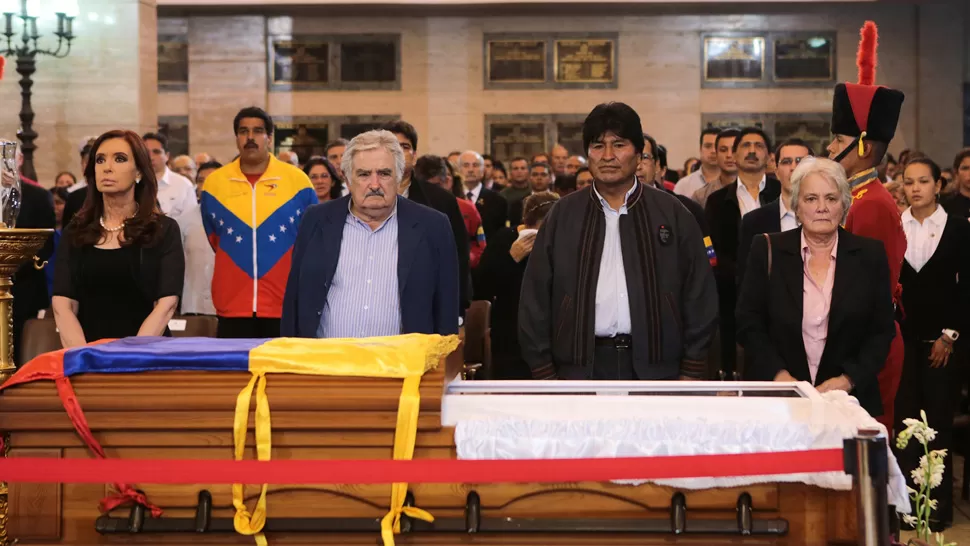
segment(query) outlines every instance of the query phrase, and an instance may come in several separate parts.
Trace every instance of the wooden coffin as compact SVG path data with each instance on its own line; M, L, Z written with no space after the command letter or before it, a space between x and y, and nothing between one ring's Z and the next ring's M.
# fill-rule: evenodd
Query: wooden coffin
M737 526L739 497L749 494L755 522L787 521L788 530L784 536L670 534L672 500L680 492L655 485L630 486L607 483L515 484L475 484L473 477L463 484L409 485L417 505L437 517L433 530L417 525L397 538L397 544L566 544L570 545L635 544L763 544L796 545L853 544L857 536L853 495L799 484L769 484L740 488L682 492L686 530L694 532L711 520ZM126 375L86 375L71 379L91 427L110 458L233 459L232 423L237 394L250 378L247 373L157 372ZM272 459L391 459L401 381L269 374L267 391L272 413ZM110 485L9 484L8 535L25 545L184 544L253 544L253 538L216 530L206 533L98 533L98 502L111 491ZM266 535L271 545L379 544L378 520L388 512L390 485L359 486L270 486ZM40 382L14 387L0 394L0 430L9 435L9 457L86 458L91 456L67 418L52 382ZM206 484L190 486L144 484L136 486L166 512L159 521L194 521L201 491L212 493L211 528L232 523L231 486ZM454 459L453 430L441 427L440 412L445 373L443 365L423 378L415 458ZM479 499L481 525L478 534L465 532L466 506L473 491ZM617 531L645 522L669 529L662 534ZM128 521L131 507L121 507L109 514L119 521ZM450 373L461 367L458 350L447 359ZM251 510L259 487L247 486L247 505ZM255 459L251 416L247 458ZM368 529L345 533L338 528L362 524ZM325 521L326 532L307 530ZM273 531L281 521L289 530ZM527 528L532 532L511 532L513 528Z

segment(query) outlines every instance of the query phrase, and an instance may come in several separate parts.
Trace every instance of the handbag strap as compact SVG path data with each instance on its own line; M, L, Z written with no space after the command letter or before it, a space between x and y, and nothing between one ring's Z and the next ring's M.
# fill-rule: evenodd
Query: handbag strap
M767 244L767 266L768 276L770 280L772 268L772 255L773 257L771 238L767 232L763 234Z

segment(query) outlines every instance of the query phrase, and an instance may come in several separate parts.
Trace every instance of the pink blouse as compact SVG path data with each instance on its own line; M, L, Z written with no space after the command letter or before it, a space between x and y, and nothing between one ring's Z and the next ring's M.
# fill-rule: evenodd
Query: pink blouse
M809 267L810 250L803 233L801 241L803 264L803 309L802 332L804 346L813 385L815 381L827 338L828 326L835 272L838 242L836 233L836 241L831 251L831 262L828 269L824 285L820 286L812 277Z

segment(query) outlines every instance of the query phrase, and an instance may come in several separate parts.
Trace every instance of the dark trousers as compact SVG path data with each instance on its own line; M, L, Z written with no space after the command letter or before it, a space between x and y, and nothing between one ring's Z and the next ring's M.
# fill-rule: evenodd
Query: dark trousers
M593 365L590 375L590 380L636 380L637 376L633 366L633 356L631 344L627 341L630 336L617 336L618 342L597 338L594 352Z
M245 338L276 338L280 337L280 319L251 317L235 317L231 318L223 317L218 317L217 338L230 338L234 339Z
M925 410L929 426L937 431L937 436L929 445L929 450L948 449L942 484L930 492L931 498L938 500L938 508L931 517L938 522L953 522L953 421L961 386L963 357L960 353L966 349L959 345L945 367L931 368L929 359L932 343L914 339L904 339L905 355L901 381L895 400L895 426L897 434L905 428L901 421L908 418L920 419L920 410ZM911 439L905 451L894 448L900 466L909 486L918 490L911 477L911 471L919 467L919 459L924 453L923 448L916 439Z

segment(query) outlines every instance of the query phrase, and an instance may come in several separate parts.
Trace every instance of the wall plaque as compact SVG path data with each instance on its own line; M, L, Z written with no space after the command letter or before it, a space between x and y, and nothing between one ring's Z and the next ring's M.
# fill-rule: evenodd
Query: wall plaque
M295 151L301 164L306 162L312 156L325 156L324 148L329 140L329 122L316 120L295 120L287 122L277 122L274 134L274 150L277 155L283 151Z
M556 82L581 83L610 83L614 81L615 50L614 41L607 39L589 40L575 39L555 40L555 78Z
M703 57L704 82L736 83L741 82L759 82L763 80L765 63L765 37L726 37L710 36L704 38Z
M561 122L556 124L557 132L556 142L562 145L569 151L570 155L579 155L585 157L587 154L583 146L583 138L582 134L583 128L583 123L581 122Z
M776 145L787 139L796 138L803 140L809 145L813 153L823 157L827 156L826 149L831 141L831 122L825 114L806 114L802 116L779 116L774 123L774 144Z
M506 162L517 156L531 157L535 154L547 151L545 126L544 122L495 122L488 125L489 135L489 153L496 159Z
M801 38L795 37L778 37L774 39L773 77L776 82L831 82L835 80L834 55L834 38L822 35Z
M183 90L187 89L189 69L187 35L159 35L157 49L157 73L158 85L161 90Z
M380 83L395 82L397 78L397 67L398 63L397 44L393 41L372 41L366 42L348 41L340 44L340 81L345 82L357 82Z
M160 116L158 120L158 132L164 135L168 140L170 157L174 158L180 155L184 155L189 153L189 128L188 123L190 119L186 116Z
M541 40L492 40L487 42L487 57L486 61L487 73L487 83L545 83L546 79L546 42Z
M298 86L326 84L329 80L329 56L330 48L329 44L325 39L309 37L296 37L292 39L285 39L273 38L270 49L271 83Z

